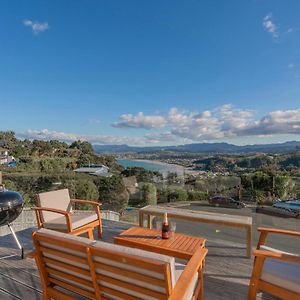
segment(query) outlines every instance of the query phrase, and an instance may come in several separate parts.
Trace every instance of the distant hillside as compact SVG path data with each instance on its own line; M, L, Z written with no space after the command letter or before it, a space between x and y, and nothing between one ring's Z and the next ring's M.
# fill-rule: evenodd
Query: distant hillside
M152 152L164 151L185 152L213 153L250 153L254 152L269 153L282 153L297 150L295 149L300 149L300 141L292 141L288 142L275 144L260 144L240 146L235 145L226 143L205 143L189 144L174 146L167 146L161 147L157 146L153 147L133 147L126 145L93 145L95 152L100 153L124 153L133 152L137 153Z

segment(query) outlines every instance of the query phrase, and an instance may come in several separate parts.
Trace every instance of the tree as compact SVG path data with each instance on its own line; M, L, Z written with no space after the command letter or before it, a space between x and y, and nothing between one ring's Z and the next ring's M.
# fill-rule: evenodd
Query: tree
M167 177L168 184L171 184L177 181L178 179L178 174L175 172L169 172L167 176Z
M83 141L78 140L78 141L73 142L70 146L71 149L75 149L74 148L78 149L83 153L89 155L95 154L92 146L89 142L85 141L81 142Z
M77 199L94 200L98 200L99 196L98 188L97 187L94 182L90 179L82 179L77 181L76 186L75 192L75 196Z
M92 163L92 159L90 155L82 153L81 154L78 159L77 161L77 165L79 166L86 165Z
M258 190L271 191L273 187L272 184L272 177L265 173L261 171L257 171L252 178L253 184L253 188Z
M157 191L155 185L151 183L146 183L144 184L143 185L141 189L142 197L142 198L147 205L156 205L157 203Z
M159 176L159 172L155 172L153 171L147 170L141 167L129 167L127 168L121 172L121 175L126 176L124 177L134 176L136 177L138 182L148 182L153 183L155 177Z
M274 179L274 193L277 197L281 198L286 196L288 187L289 183L290 185L291 179L289 176L276 176Z
M15 136L15 133L12 131L0 131L0 147L6 148L10 150L14 148L18 141Z
M182 189L176 189L174 190L170 190L169 194L168 195L168 202L186 201L187 201L188 195L186 190Z
M100 202L102 202L104 209L110 209L116 211L120 211L128 205L129 195L123 182L121 176L115 176L109 177L97 177L94 181L98 189Z
M199 201L208 200L209 198L208 194L207 192L197 191L188 191L188 199L186 200L191 201Z
M99 195L99 193L97 187L94 182L90 179L86 179L82 180L78 180L76 183L75 192L75 198L77 199L98 201ZM91 209L91 206L87 204L76 204L76 209Z

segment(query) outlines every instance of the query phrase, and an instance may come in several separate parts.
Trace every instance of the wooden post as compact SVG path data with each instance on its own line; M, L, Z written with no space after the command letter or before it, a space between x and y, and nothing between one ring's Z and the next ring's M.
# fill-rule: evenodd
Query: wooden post
M139 212L139 226L142 227L143 227L144 214L143 213L140 209Z
M252 244L252 226L250 226L246 229L247 235L247 245L246 256L249 258L251 258Z
M147 217L147 227L151 229L152 227L152 222L153 216L150 214L148 214Z
M2 172L0 170L0 185L2 185Z

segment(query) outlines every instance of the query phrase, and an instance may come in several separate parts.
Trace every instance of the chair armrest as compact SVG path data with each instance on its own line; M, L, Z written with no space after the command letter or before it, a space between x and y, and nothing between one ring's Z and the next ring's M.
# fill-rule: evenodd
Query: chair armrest
M300 237L300 232L288 230L274 228L260 227L259 226L258 231L260 231L260 235L259 240L257 245L257 249L260 249L260 246L265 244L265 242L269 233L276 234L283 234L287 235L298 236Z
M52 212L54 213L61 214L65 216L67 225L70 231L72 230L71 215L71 213L63 210L53 208L39 207L34 207L31 209L35 210L38 225L38 229L39 228L43 227L43 222L41 217L41 213L44 211Z
M300 263L300 257L295 255L291 255L284 253L275 252L263 250L254 250L253 255L256 257L261 257L265 259L268 258L275 259L283 261L291 262Z
M36 211L47 211L51 212L66 215L64 216L70 215L70 213L66 211L58 209L52 208L38 207L34 207L31 209L34 209Z
M69 200L73 203L78 203L89 204L97 206L101 206L102 204L103 203L94 202L96 201L84 200L75 199L71 199Z
M185 268L181 274L169 298L169 300L173 300L184 299L185 295L187 292L191 283L191 278L202 269L202 266L206 255L208 251L206 248L199 248L188 262Z
M284 234L289 235L300 236L300 232L296 231L287 230L274 228L260 227L259 226L258 231L263 232L269 233Z

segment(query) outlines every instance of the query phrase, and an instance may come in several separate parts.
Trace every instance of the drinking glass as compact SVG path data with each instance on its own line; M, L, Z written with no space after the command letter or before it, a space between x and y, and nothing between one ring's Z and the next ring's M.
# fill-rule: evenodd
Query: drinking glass
M169 233L170 239L174 239L175 237L176 226L176 222L172 221L170 221L169 224Z
M157 220L156 223L156 228L158 232L157 240L158 239L162 238L161 237L162 231L162 221L161 220Z
M158 220L157 222L156 220L156 229L160 231L162 231L162 221Z

